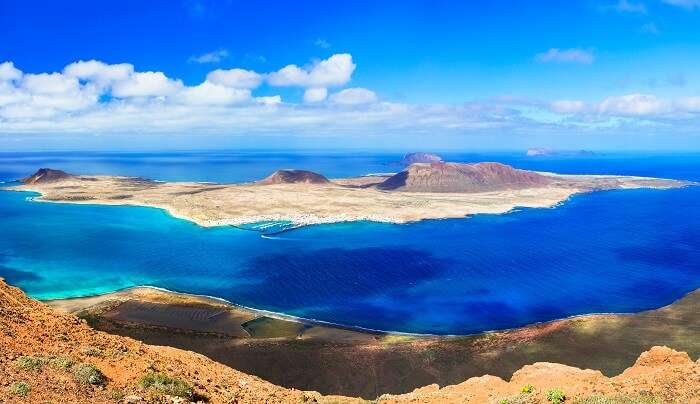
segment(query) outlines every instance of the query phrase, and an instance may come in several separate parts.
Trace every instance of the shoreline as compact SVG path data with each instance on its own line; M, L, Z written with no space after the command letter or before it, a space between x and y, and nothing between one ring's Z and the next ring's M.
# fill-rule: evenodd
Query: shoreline
M151 285L136 285L100 294L51 299L35 299L56 308L63 308L65 303L76 303L84 309L89 309L93 304L80 305L81 301L97 300L103 302L125 295L130 295L132 292L147 289L163 293L175 297L182 297L198 299L204 303L211 301L261 317L267 317L279 320L299 323L304 325L319 326L374 335L396 336L420 338L452 338L475 337L489 334L515 332L532 327L545 326L560 322L575 320L584 320L599 317L628 317L651 311L664 309L673 305L691 295L700 293L700 288L688 292L669 303L661 306L642 310L635 312L598 312L577 314L564 317L524 324L525 325L499 329L494 329L465 334L444 334L420 333L386 330L368 328L303 317L240 305L220 297L177 291Z
M230 367L286 387L374 399L384 393L400 394L434 383L442 386L458 384L469 378L490 374L507 380L522 366L538 362L559 363L584 369L600 369L604 375L613 376L633 365L639 354L651 346L662 345L687 352L693 357L700 355L700 340L696 337L700 324L700 288L661 308L630 314L585 314L504 330L467 335L413 335L385 333L375 334L329 326L274 319L263 314L242 309L221 299L141 287L111 294L74 299L63 299L45 302L55 309L66 311L74 303L70 312L82 318L94 329L132 338L151 345L169 346L199 353Z

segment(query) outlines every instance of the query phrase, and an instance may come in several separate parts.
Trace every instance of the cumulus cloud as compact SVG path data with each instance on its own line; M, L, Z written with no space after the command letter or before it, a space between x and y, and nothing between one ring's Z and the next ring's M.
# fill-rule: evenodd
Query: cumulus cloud
M275 105L280 104L282 103L282 99L280 95L276 95L274 96L268 96L256 97L255 99L256 103L264 105Z
M101 85L109 85L115 82L127 79L134 71L133 65L124 63L122 64L115 64L109 65L99 61L93 60L87 61L80 61L69 64L65 67L63 72L66 77L73 77L82 80L95 82Z
M175 96L176 100L185 104L194 105L228 105L245 102L251 100L251 91L248 89L234 88L212 83L210 81L206 81L198 86L188 87Z
M355 68L351 56L340 54L304 67L291 65L270 74L241 69L213 70L200 84L188 85L161 72L139 72L129 63L111 65L94 60L71 63L59 72L24 73L10 62L0 64L0 134L118 133L221 134L285 133L319 135L319 130L329 134L386 133L485 133L519 133L579 131L624 125L627 134L635 123L647 129L652 125L662 128L686 129L690 133L700 126L700 97L694 96L668 100L651 94L637 93L611 96L598 101L565 99L551 101L511 96L496 97L454 105L444 104L425 105L388 102L380 99L373 90L357 87L345 88ZM304 100L283 102L279 95L254 95L263 81L275 75L277 84L304 88ZM329 94L329 87L340 87Z
M188 62L193 63L203 64L212 63L218 63L229 56L229 52L225 49L220 49L199 55L193 55L188 58Z
M251 89L257 88L262 82L263 76L253 71L237 68L226 70L217 69L211 72L207 75L207 81L216 84L224 86L236 88Z
M270 85L279 86L316 87L314 88L340 86L349 82L356 67L352 60L352 55L347 54L336 54L326 59L316 63L308 68L302 68L294 64L288 65L277 71L269 74L267 80Z
M79 89L79 83L77 79L73 77L68 77L58 73L42 73L38 74L28 74L23 77L22 84L23 88L34 94L61 94L77 92Z
M310 88L306 89L303 98L304 102L311 103L320 102L326 99L328 93L326 88L323 87L319 88Z
M557 63L569 63L590 64L594 62L595 58L594 54L590 51L577 48L566 49L552 48L547 51L536 55L535 59L542 63L548 63L552 62Z
M373 91L363 88L348 88L331 95L328 100L332 103L340 105L357 105L368 104L376 102L378 98Z
M22 77L22 73L19 69L15 68L14 64L11 62L5 62L0 64L0 81L7 81L18 80Z
M127 80L116 82L112 88L112 95L119 98L132 97L142 97L163 96L172 95L180 90L183 86L181 81L170 79L161 72L140 72L132 74Z

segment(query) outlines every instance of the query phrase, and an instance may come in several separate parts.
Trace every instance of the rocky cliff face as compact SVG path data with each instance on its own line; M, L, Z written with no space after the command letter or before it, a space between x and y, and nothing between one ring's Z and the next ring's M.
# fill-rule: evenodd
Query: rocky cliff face
M321 184L330 183L327 178L320 174L304 170L293 170L286 169L277 171L257 183L265 185L280 184L304 183L315 184Z
M36 172L32 175L21 180L26 184L36 184L49 183L71 178L74 177L64 171L46 168L41 168Z
M98 403L183 403L195 401L215 403L294 403L307 402L330 403L361 403L366 401L349 397L329 396L280 387L222 365L198 354L173 348L148 345L135 340L94 330L76 316L61 313L27 297L19 290L0 280L0 403L42 402ZM645 402L672 402L695 403L700 395L700 363L693 362L687 354L663 347L655 347L640 356L635 365L616 377L609 378L594 370L584 370L558 364L538 363L523 367L508 381L492 376L475 377L457 385L442 387L430 385L402 395L385 395L376 399L377 403L548 403L547 396L550 391L561 389L567 402L592 396L624 397L630 403L645 397ZM523 386L533 386L530 392L522 394ZM586 403L611 402L617 401L582 401Z
M547 185L550 181L547 177L537 173L523 170L519 170L504 164L489 162L471 164L449 163L413 164L403 171L394 175L377 186L379 189L393 191L422 192L460 192L464 193L494 191L505 189L514 189L541 186Z

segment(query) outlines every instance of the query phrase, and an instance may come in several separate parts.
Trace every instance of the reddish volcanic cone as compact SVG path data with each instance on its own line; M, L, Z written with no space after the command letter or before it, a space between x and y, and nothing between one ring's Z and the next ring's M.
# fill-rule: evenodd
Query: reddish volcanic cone
M403 171L394 175L376 187L383 190L414 192L444 192L463 193L493 191L508 189L514 189L543 186L549 184L549 179L545 176L534 172L516 169L510 166L498 163L486 162L473 164L449 163L413 164Z

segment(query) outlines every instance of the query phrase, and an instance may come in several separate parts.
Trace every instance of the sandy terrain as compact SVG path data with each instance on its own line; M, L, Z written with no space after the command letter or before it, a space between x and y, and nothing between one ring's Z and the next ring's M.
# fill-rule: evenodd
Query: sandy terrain
M696 338L700 327L700 291L694 292L667 307L631 315L590 315L544 323L513 330L460 337L415 337L378 333L372 334L269 317L262 313L223 304L218 300L145 288L135 288L98 297L50 301L53 307L80 313L97 329L134 338L151 344L172 346L201 353L219 362L286 387L371 399L386 393L404 393L429 384L448 385L457 384L468 378L488 374L507 379L522 366L535 362L555 362L576 367L601 370L605 375L613 376L633 365L639 354L656 345L664 345L690 353L694 357L700 356L700 339Z
M481 213L505 213L516 207L551 207L578 193L607 189L652 188L670 188L689 185L683 181L621 176L570 176L547 174L552 181L544 186L485 192L459 193L399 192L380 191L371 185L387 177L364 177L338 180L323 184L296 183L292 184L239 184L161 183L136 178L104 176L77 176L44 183L25 184L10 189L40 192L42 201L117 205L135 205L162 208L176 217L192 221L202 226L237 225L267 221L288 221L300 225L366 220L380 222L403 223L429 219L458 218Z

